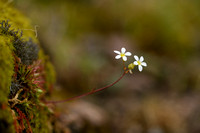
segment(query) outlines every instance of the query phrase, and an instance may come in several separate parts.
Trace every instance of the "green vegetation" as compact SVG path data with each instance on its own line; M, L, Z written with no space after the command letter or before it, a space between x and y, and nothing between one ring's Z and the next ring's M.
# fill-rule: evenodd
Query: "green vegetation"
M42 103L40 99L44 99L45 95L49 93L49 89L52 88L55 81L55 74L54 69L48 59L43 53L40 47L30 24L29 20L16 10L11 7L8 7L4 2L0 2L0 66L0 107L0 131L11 133L12 132L45 132L49 132L50 121L51 115L52 115L47 106Z

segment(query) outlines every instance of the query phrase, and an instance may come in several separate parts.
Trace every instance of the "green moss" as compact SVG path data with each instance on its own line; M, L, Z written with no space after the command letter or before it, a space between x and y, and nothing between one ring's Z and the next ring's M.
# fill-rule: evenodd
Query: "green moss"
M14 133L15 132L14 129L13 121L11 113L12 113L10 109L8 108L4 109L0 109L0 115L1 113L0 118L0 131L2 132L3 130L3 133Z
M27 41L28 41L30 37L31 38L33 39L33 42L38 43L38 41L36 37L35 36L35 32L31 30L35 29L34 28L31 24L31 21L27 18L22 15L24 14L22 14L18 11L12 7L9 6L4 3L0 0L0 21L7 20L9 21L11 25L11 29L13 29L18 30L18 29L23 31L24 35L23 33L23 38Z
M55 74L54 69L52 65L49 61L47 56L43 54L42 49L39 50L39 45L37 38L35 38L35 32L32 31L33 27L30 23L30 20L25 17L19 12L11 7L7 5L0 0L0 65L0 127L0 131L5 132L15 132L13 122L14 121L18 121L18 124L15 124L15 128L17 126L25 127L21 129L17 128L16 129L22 132L26 132L30 131L44 133L49 131L50 122L51 114L47 106L46 106L40 101L40 97L44 99L45 94L49 94L49 90L52 88L55 81Z
M46 84L45 88L51 88L54 86L52 86L55 82L55 74L57 73L55 73L53 65L47 60L46 61L45 66L45 71L46 75L45 78L46 82L45 86Z
M47 89L50 89L54 86L51 86L55 83L56 79L55 80L56 75L53 65L50 63L49 58L49 57L44 54L42 50L39 52L39 58L43 60L45 73L45 81L46 81L44 85L44 89L48 92L49 90Z
M12 49L8 46L11 45L11 39L7 38L9 37L4 36L0 36L0 80L1 78L0 85L0 94L4 94L6 96L0 96L0 102L6 102L7 100L7 96L9 92L9 89L8 89L11 83L11 79L13 74L14 63L13 56L9 56L7 55L12 55Z
M38 53L39 49L38 45L33 42L31 38L27 41L26 42L23 38L22 40L23 34L23 32L18 30L18 31L13 30L15 29L11 29L11 24L8 23L8 19L7 21L3 20L0 24L1 34L9 36L14 38L13 43L14 49L15 47L14 51L16 55L20 58L23 64L27 65L31 65L33 62L33 61L37 60L38 56Z
M5 131L5 130L10 133L14 132L14 129L12 123L12 118L11 111L9 112L8 110L10 109L3 109L3 106L7 104L8 99L7 97L9 93L9 88L11 84L11 79L14 72L13 73L14 63L13 56L9 56L7 55L12 55L12 48L8 46L11 46L11 41L12 39L5 36L0 36L0 80L0 105L2 106L0 110L0 129L1 131Z
M33 123L34 123L34 125L33 132L36 133L41 133L39 132L44 133L49 133L50 131L49 127L47 126L50 125L49 117L50 116L45 113L49 110L45 107L43 107L41 111L39 111L41 112L36 114L36 119L30 122Z

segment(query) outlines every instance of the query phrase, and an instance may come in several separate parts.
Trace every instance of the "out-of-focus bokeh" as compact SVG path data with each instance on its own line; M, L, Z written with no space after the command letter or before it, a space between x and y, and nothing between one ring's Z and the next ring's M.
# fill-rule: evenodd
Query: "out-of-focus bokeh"
M57 100L81 94L90 91L91 88L100 88L116 80L123 72L121 61L115 59L115 54L112 50L119 50L124 47L135 55L143 55L148 65L142 73L135 69L133 71L133 75L127 75L118 83L114 86L102 92L81 99L66 103L56 105L58 116L55 126L55 132L78 133L189 133L200 133L200 24L200 0L194 0L122 0L35 0L13 0L11 3L31 19L33 26L38 25L37 31L41 46L50 57L56 69L57 75L57 84L52 93L52 99ZM134 61L133 57L128 57L128 63Z

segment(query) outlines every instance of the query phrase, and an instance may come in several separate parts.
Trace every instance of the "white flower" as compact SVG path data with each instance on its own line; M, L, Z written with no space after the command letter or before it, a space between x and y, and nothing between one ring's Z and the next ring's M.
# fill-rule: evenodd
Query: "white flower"
M121 48L121 52L119 51L114 50L115 53L118 54L118 55L114 58L119 59L122 57L123 61L127 61L127 57L125 56L131 56L131 53L130 52L126 52L126 50L123 46L123 48Z
M139 57L135 55L134 57L136 61L133 62L134 65L138 65L138 68L140 72L143 70L143 66L147 67L146 66L148 65L144 62L143 63L144 59L142 55L139 60Z

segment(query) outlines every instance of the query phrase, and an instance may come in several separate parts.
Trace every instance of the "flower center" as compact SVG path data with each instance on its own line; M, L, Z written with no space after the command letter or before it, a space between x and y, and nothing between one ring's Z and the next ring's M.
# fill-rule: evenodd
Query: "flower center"
M120 54L121 58L122 57L126 55L123 53Z
M141 65L141 62L139 61L137 61L138 65Z

